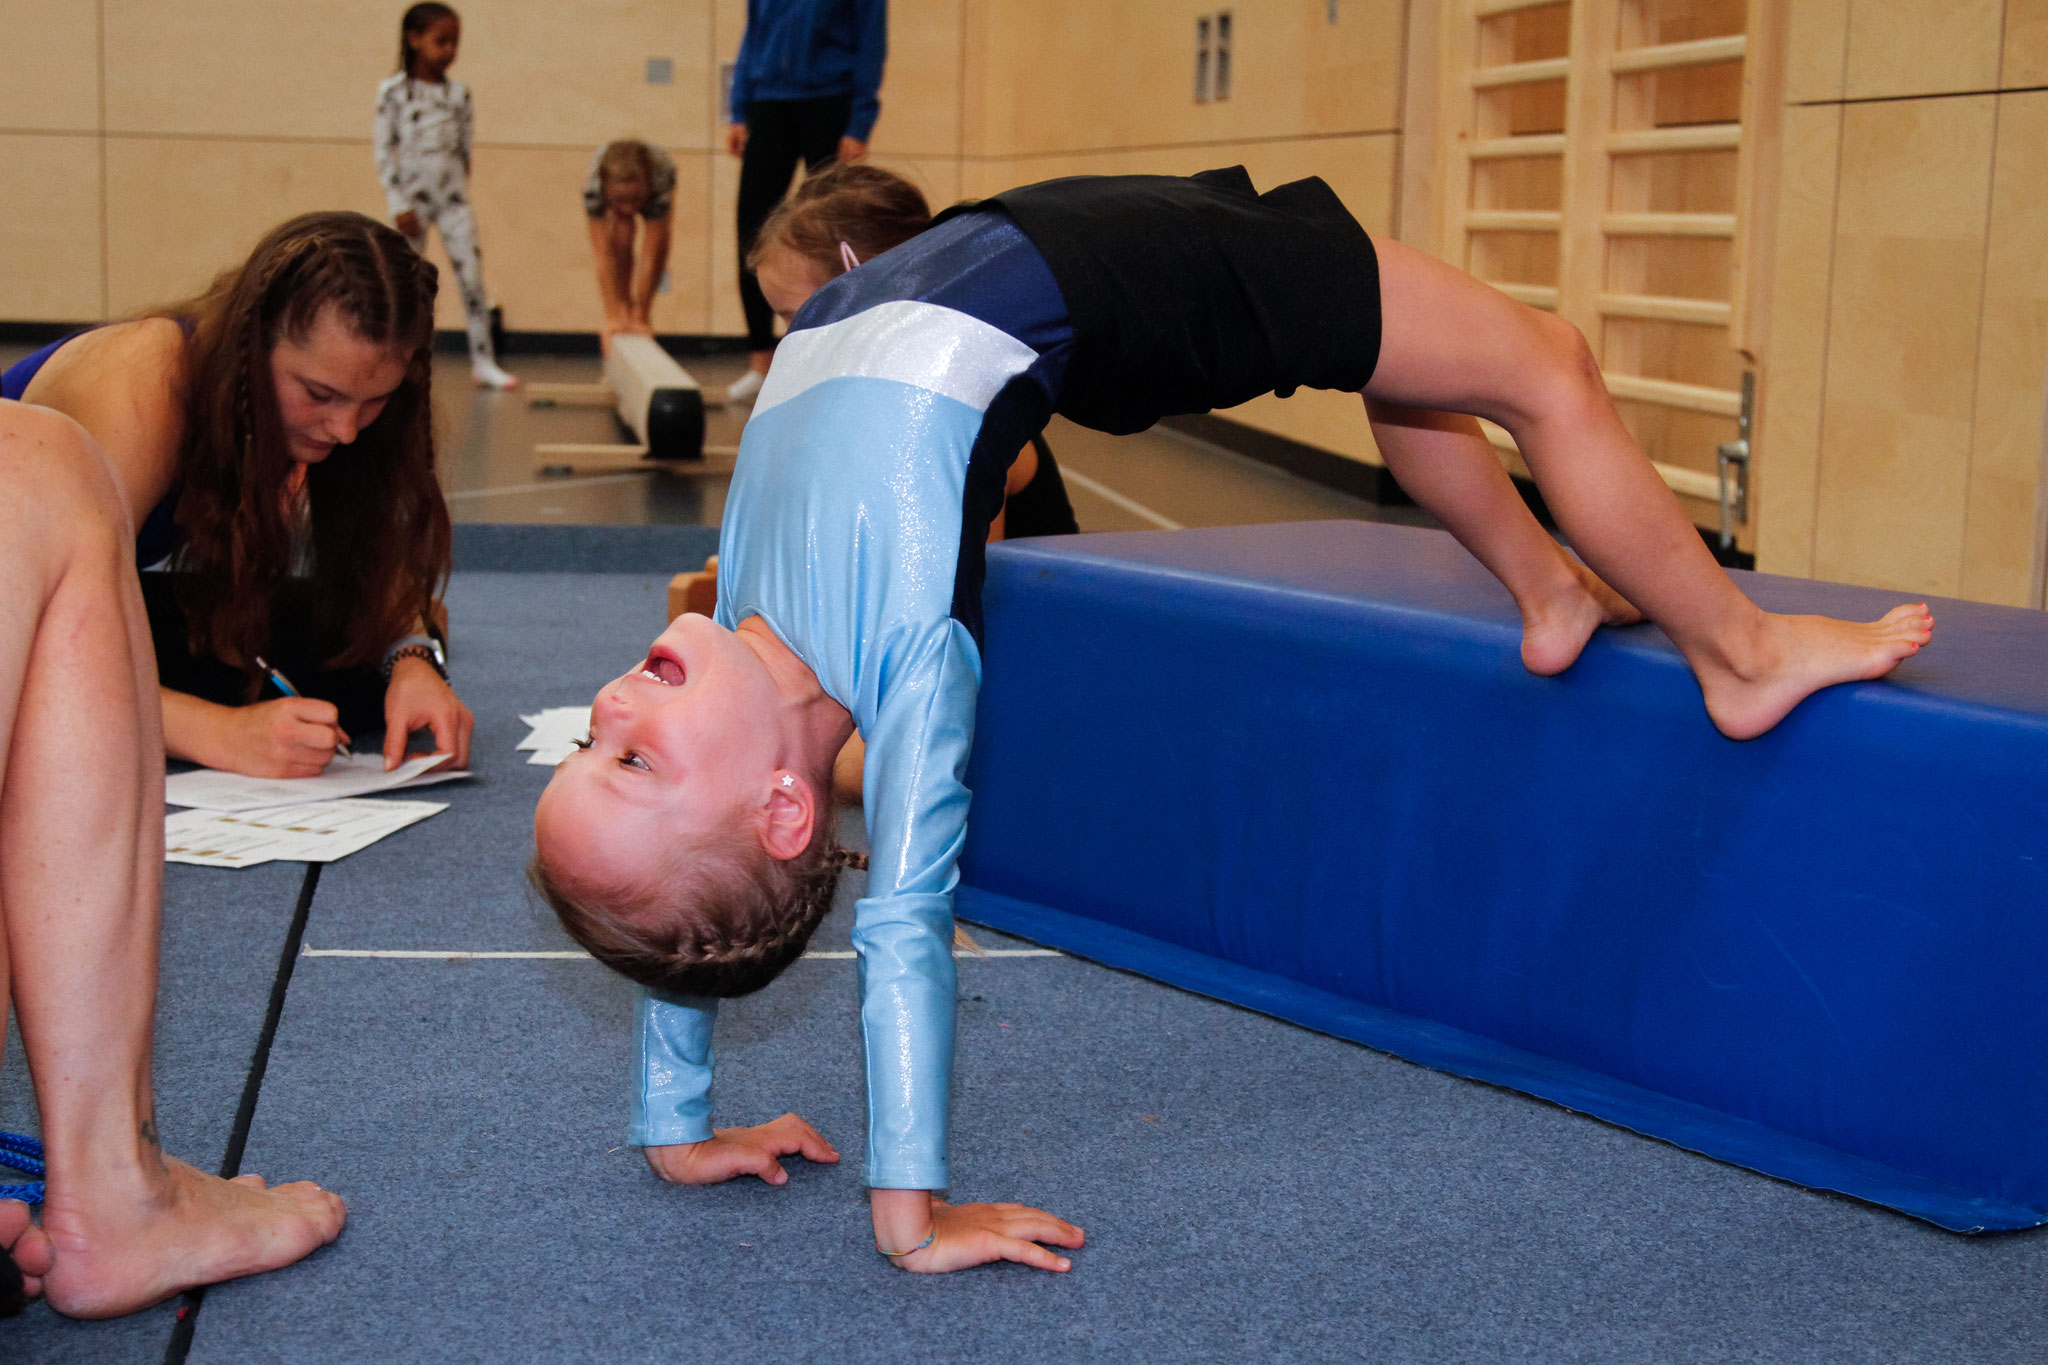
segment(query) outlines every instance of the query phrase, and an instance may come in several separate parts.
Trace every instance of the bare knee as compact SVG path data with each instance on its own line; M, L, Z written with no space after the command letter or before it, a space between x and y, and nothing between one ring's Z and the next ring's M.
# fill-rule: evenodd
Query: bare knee
M37 540L53 539L76 549L102 540L117 546L132 540L126 505L112 464L91 435L73 419L45 407L0 401L0 501Z
M1574 420L1592 405L1606 406L1610 403L1599 364L1584 334L1569 320L1541 310L1531 309L1530 382L1523 405L1533 409L1522 414L1529 418L1561 417Z

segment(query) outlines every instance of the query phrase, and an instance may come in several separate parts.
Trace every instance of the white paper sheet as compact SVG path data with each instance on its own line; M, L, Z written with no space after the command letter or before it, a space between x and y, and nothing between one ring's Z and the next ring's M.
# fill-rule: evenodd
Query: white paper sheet
M527 763L550 766L557 765L575 750L575 742L587 736L590 726L590 708L586 706L550 707L536 714L520 716L530 728L530 733L515 747L522 751L531 751Z
M241 868L273 860L329 862L365 848L392 833L447 808L446 803L345 799L233 813L199 809L175 812L166 817L166 861L209 866Z
M443 769L452 756L444 753L413 757L388 773L383 770L382 754L366 752L349 757L336 757L321 774L307 778L266 779L202 768L166 778L165 803L216 811L241 811L340 799L467 778L469 771Z

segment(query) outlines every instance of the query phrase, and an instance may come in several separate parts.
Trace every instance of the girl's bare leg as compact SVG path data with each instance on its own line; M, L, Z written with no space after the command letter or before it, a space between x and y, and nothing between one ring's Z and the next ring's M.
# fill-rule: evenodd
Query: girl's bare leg
M132 539L112 468L81 428L47 410L0 402L0 922L14 1001L43 1124L49 1171L41 1233L17 1243L35 1257L50 1256L42 1287L55 1308L73 1316L112 1316L148 1306L185 1288L284 1266L337 1237L345 1215L340 1199L304 1182L267 1191L258 1176L229 1182L204 1174L162 1152L154 1123L151 1073L162 859L162 747L150 642L132 566Z
M1874 624L1766 613L1748 601L1719 567L1620 421L1583 338L1570 323L1514 302L1470 277L1398 242L1378 240L1384 327L1379 365L1366 391L1369 397L1415 407L1473 413L1510 430L1572 545L1599 575L1664 629L1688 660L1700 682L1710 716L1723 732L1739 740L1767 731L1807 695L1833 683L1880 677L1931 639L1932 622L1923 603L1899 607Z
M1640 622L1641 614L1555 541L1533 517L1473 417L1406 407L1367 396L1365 402L1379 450L1404 490L1447 527L1512 592L1524 622L1522 659L1531 672L1549 676L1571 666L1596 627Z

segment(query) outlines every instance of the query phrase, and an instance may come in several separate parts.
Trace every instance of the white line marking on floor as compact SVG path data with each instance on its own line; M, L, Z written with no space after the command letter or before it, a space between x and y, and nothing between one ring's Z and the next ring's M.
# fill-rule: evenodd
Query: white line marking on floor
M1184 525L1165 516L1091 478L1062 465L1060 472L1064 481L1075 484L1164 529L1171 530L1185 529Z
M536 950L514 951L324 949L302 948L302 957L437 960L528 959L535 960L593 960L582 950ZM979 952L955 949L955 958L1036 958L1065 956L1054 949L992 949ZM806 959L831 960L853 960L858 954L849 950L813 950L802 955Z
M646 470L635 470L619 473L579 477L567 477L526 484L463 490L443 494L446 501L558 490L566 487L608 484L639 480L643 475L657 471L651 467Z

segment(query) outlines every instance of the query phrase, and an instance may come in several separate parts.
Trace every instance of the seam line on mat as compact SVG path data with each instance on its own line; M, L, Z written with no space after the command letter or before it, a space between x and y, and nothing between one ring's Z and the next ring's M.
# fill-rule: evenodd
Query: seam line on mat
M238 1175L274 1041L323 865L308 863L273 980L264 1018L254 1049L229 1138L218 1173L225 1180ZM207 1286L201 1286L182 1295L177 1318L164 1355L164 1365L184 1365L193 1341L197 1318L206 1298Z

